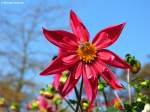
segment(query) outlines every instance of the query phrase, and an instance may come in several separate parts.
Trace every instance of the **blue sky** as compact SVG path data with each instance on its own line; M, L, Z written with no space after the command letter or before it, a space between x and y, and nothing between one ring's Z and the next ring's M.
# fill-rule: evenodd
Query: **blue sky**
M126 53L131 53L131 54L136 56L142 63L146 63L150 60L145 56L150 53L150 49L149 45L150 41L150 12L149 14L150 8L150 1L148 0L71 0L59 0L55 1L50 0L50 1L45 3L45 5L52 4L68 4L66 9L64 13L64 17L59 19L61 20L55 25L59 27L66 25L67 27L69 24L69 13L71 9L73 9L81 19L88 29L90 33L91 37L91 39L93 38L95 34L103 28L110 25L117 24L122 22L126 22L127 23L120 37L116 42L116 43L109 47L109 49L110 49L118 54L122 57L124 57ZM37 0L28 0L24 0L24 4L20 5L14 5L0 4L1 8L5 8L9 9L20 10L20 8L27 7L33 4L37 4ZM54 53L52 54L56 54L57 50L53 45L46 42L46 45L42 45L44 50L45 49L50 50L52 47ZM43 82L45 79L38 76L36 77ZM4 1L6 0L2 0L0 1ZM40 25L43 26L45 25ZM41 31L40 29L39 32Z

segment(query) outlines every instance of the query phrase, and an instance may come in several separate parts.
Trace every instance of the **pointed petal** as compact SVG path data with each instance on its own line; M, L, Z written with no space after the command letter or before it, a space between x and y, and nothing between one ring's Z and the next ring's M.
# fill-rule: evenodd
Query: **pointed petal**
M97 71L95 70L94 69L92 65L90 64L84 64L85 68L85 73L88 79L89 79L94 76L94 78L97 74Z
M104 65L101 61L97 59L93 64L94 69L96 73L96 74L100 74L106 69L106 65L105 67Z
M74 51L66 49L59 49L58 53L58 57L59 55L60 57L70 55L77 54L76 51Z
M48 41L61 48L66 49L74 50L77 49L78 45L77 43L77 39L75 35L69 32L61 30L54 30L56 31L48 30L43 28L43 33Z
M71 10L70 15L70 25L74 34L76 35L79 41L85 42L89 41L89 36L90 38L88 30L86 28L81 21L77 16L78 15L74 14L76 13Z
M108 69L110 68L107 68L100 74L103 79L114 89L122 89L123 87L122 86L117 79L114 73L110 70Z
M111 51L104 49L103 49L99 51L98 54L98 58L104 62L105 63L115 67L122 68L126 68L124 69L130 68L130 65L122 59L116 54Z
M82 70L81 69L79 70L77 69L79 65L78 65L74 68L73 69L70 73L68 78L65 84L61 94L62 94L63 98L64 97L74 88L78 81L80 77ZM76 74L78 77L75 77Z
M81 76L83 69L82 71L83 67L82 69L83 65L82 62L79 62L79 63L76 69L75 75L75 79L79 79L79 77Z
M100 74L101 76L112 88L117 89L122 89L123 87L122 86L117 79L114 73L100 60L97 60L97 63L94 64L95 69L99 72L99 76Z
M70 74L69 78L66 83L63 89L61 95L62 93L63 98L64 97L70 93L77 83L79 79L75 79L75 77L72 77Z
M59 91L60 81L59 80L62 74L60 73L58 73L54 75L53 85L57 91Z
M66 65L70 65L71 64L72 65L76 63L76 62L80 60L78 55L74 54L72 55L64 56L61 58L62 60Z
M108 27L100 31L95 37L92 42L92 45L93 43L96 47L98 51L99 49L107 47L114 43L118 38L121 33L121 32L125 25L125 23L121 23L121 24Z
M51 64L39 74L42 75L48 75L58 73L69 68L74 64L75 64L77 60L71 60L73 61L69 64L70 63L65 63L62 59L66 57L58 57L54 60L53 60Z
M89 68L91 67L87 64L85 64L85 74L89 80L93 75L92 72L93 71Z
M96 77L97 78L93 77L92 77L88 79L87 75L85 71L85 70L84 68L83 75L83 79L85 91L88 98L92 105L94 100L95 100L97 92L98 82L98 78Z

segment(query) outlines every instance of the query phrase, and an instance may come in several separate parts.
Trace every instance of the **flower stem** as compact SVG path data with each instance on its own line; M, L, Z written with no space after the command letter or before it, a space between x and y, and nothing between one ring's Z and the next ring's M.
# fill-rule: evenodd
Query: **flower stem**
M80 90L78 94L78 90L75 85L74 91L75 90L76 97L78 102L76 109L76 111L74 112L78 112L80 106L81 112L83 112L82 106L80 102L81 100L82 91L83 85L83 79L82 77L81 85L80 86Z
M108 102L106 94L104 89L106 88L104 88L102 92L102 93L104 97L106 108L106 110L108 106ZM99 75L99 82L101 82L101 77Z
M65 97L64 99L67 103L72 109L74 112L76 111L74 107L72 105Z
M128 72L130 72L128 68L127 70L127 76L128 88L128 92L129 104L131 104L131 92L130 79L130 73Z
M106 110L108 106L108 102L106 94L104 90L103 90L102 94L103 94L106 106Z
M117 92L117 91L114 90L114 93L117 99L119 99L119 101L122 107L124 108L124 105Z

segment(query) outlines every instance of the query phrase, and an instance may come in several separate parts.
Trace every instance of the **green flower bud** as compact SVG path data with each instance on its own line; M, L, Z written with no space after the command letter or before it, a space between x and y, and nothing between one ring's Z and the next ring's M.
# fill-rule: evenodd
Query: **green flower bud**
M132 65L134 66L131 66L131 70L130 70L132 74L135 74L139 72L141 68L141 65L139 61L134 61L136 62Z
M90 104L88 100L84 99L82 99L81 102L82 107L84 111L87 111L88 107L89 109Z
M45 91L43 95L48 99L52 99L54 97L54 93L52 92L50 92L46 91L46 93Z
M40 95L44 95L45 89L44 88L40 90Z
M62 101L61 97L59 96L61 95L56 94L53 99L53 102L56 104L60 104Z
M6 102L4 98L0 97L0 107L4 107Z
M34 100L32 103L32 110L35 110L39 108L39 101L38 100Z
M140 97L139 96L136 100L138 101L136 102L142 102L142 98Z
M47 90L46 91L54 93L55 91L55 89L52 84L50 84L47 86Z
M67 77L61 76L59 80L59 81L61 84L65 84L65 83L67 79Z
M19 104L15 102L13 102L10 107L11 110L16 111L19 109Z
M133 74L135 74L139 72L141 68L141 64L140 61L138 61L135 57L130 55L131 54L127 54L125 57L126 62L129 64L130 64L131 68L130 67L130 72Z
M62 75L59 80L61 84L63 84L64 85L68 77L69 73L69 72L70 71L66 70L62 72Z
M102 83L99 83L98 85L98 89L99 91L103 91L105 87L106 86Z
M144 88L149 86L150 85L150 81L149 80L145 80L141 82L140 85L141 86Z

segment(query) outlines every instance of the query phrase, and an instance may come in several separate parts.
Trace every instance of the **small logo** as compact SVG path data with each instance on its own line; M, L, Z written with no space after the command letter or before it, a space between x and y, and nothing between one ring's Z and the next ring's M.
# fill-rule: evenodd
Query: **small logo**
M0 4L7 5L20 5L24 4L24 1L20 0L0 0Z

